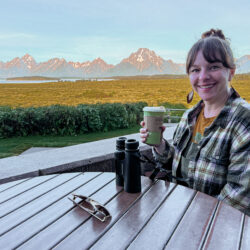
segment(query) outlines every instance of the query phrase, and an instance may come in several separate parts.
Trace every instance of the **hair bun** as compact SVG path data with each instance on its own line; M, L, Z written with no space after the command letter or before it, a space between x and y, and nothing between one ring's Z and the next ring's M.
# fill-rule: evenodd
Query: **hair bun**
M219 29L215 30L216 29L211 29L208 31L203 33L201 38L203 39L204 38L214 36L214 37L218 37L224 40L226 40L226 39L222 31L222 30Z

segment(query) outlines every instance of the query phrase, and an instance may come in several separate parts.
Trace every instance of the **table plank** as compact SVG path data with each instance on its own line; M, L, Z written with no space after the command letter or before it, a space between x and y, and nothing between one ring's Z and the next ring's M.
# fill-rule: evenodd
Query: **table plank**
M185 213L193 198L197 191L190 189L186 188L180 185L179 184L169 196L159 209L153 216L140 233L137 237L127 249L162 249L165 247L166 243L170 238L177 225Z
M103 249L101 250L110 249L123 249L127 248L144 226L149 220L162 203L176 186L172 183L166 183L169 185L165 188L165 182L159 181L152 186L147 193L141 197L141 198L122 218L91 247L91 249Z
M40 212L26 221L16 227L2 236L0 239L0 246L13 249L17 247L38 233L45 228L58 219L63 216L74 207L73 202L69 201L67 197L64 197L58 201ZM98 190L108 183L115 177L107 174L101 174L76 190L73 191L82 193L86 195L90 195ZM65 194L70 192L73 190L67 190ZM46 246L47 242L44 242L44 247L47 248ZM78 179L78 188L80 183ZM39 249L42 247L41 245ZM53 193L56 194L56 192Z
M40 212L47 207L51 205L60 199L64 197L69 193L83 185L100 174L101 173L90 173L87 175L80 173L72 173L65 175L61 175L61 178L57 178L58 184L56 187L45 194L25 205L5 216L0 220L0 236L16 226Z
M30 179L22 179L20 180L14 181L2 184L0 184L0 193L10 188L12 188L12 187L17 185Z
M52 178L51 177L51 176L44 176L47 181L43 182L39 182L41 180L38 180L39 186L38 184L37 186L35 182L34 184L36 185L32 188L25 192L21 193L13 199L8 200L0 205L0 218L1 218L21 207L35 199L45 194L57 186L58 186L58 181L60 184L60 179L64 180L67 177L63 175L57 175Z
M112 227L121 216L126 213L129 208L135 203L140 200L140 199L149 189L152 185L152 181L148 178L142 178L142 189L141 193L128 194L124 191L122 192L110 202L105 206L109 211L113 217L107 222L103 223L93 218L91 218L87 221L71 234L55 247L55 249L71 249L71 248L75 250L80 249L87 249L99 238ZM99 200L101 197L96 196L96 200ZM79 242L84 242L80 245Z
M232 207L225 204L225 203L221 202L216 213L210 230L206 241L203 249L209 249L213 250L216 249L225 250L234 250L239 248L241 237L242 232L241 231L243 225L244 214ZM230 219L229 217L230 214Z
M250 248L250 217L246 215L245 214L245 218L243 232L241 244L241 248L239 249L244 250L249 250Z
M9 188L6 190L0 193L0 204L25 192L51 179L56 177L58 175L52 175L50 176L46 176L46 178L42 177L37 177L37 179L33 178L19 184L20 185L15 185L11 188Z
M212 197L202 193L198 192L192 202L184 216L181 221L178 225L174 233L164 249L180 249L182 250L187 248L187 243L189 249L199 249L209 228L210 222L211 224L211 219L215 211L219 201Z
M66 237L73 231L75 230L87 220L90 218L90 215L83 210L77 207L71 210L63 216L47 227L21 246L20 249L37 249L42 248L51 249ZM103 188L93 195L91 197L96 200L102 204L106 203L111 199L115 197L123 188L116 186L115 180L111 182ZM96 199L96 196L100 196L99 199ZM65 230L61 230L62 227Z

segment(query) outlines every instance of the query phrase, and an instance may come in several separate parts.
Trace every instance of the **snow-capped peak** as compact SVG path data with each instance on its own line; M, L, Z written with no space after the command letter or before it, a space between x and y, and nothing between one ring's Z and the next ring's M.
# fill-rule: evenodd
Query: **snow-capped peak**
M142 56L143 52L143 49L139 50L141 51L137 51L139 52L137 59L138 62L143 62L144 60Z
M131 54L128 58L125 59L121 62L128 63L134 66L141 72L151 67L158 68L160 72L164 60L159 56L157 56L155 52L146 48L139 48L136 52Z
M35 64L36 63L33 57L28 54L25 54L21 59L24 63L28 65Z

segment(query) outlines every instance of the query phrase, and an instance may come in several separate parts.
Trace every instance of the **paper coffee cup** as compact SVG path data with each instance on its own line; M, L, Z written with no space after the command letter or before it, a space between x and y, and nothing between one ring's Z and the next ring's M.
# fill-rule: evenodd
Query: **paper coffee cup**
M162 106L158 107L143 107L144 115L145 128L147 128L149 135L147 138L146 143L152 145L156 145L160 144L161 140L161 134L162 130L161 128L163 124L164 115L166 111L164 107Z

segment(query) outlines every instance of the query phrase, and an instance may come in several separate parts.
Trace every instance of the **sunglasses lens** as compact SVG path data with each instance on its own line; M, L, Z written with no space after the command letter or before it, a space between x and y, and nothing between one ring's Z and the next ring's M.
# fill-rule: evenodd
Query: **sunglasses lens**
M83 200L79 202L80 205L89 210L92 212L95 212L95 208L92 203L89 202L85 200Z
M73 195L73 200L69 198L73 203L82 209L86 211L98 219L103 222L109 217L111 217L111 216L107 209L103 206L97 202L88 197L79 195ZM75 201L76 197L82 199L78 202Z
M108 211L105 207L98 205L96 207L98 212L102 213L106 216L110 216L109 212Z

